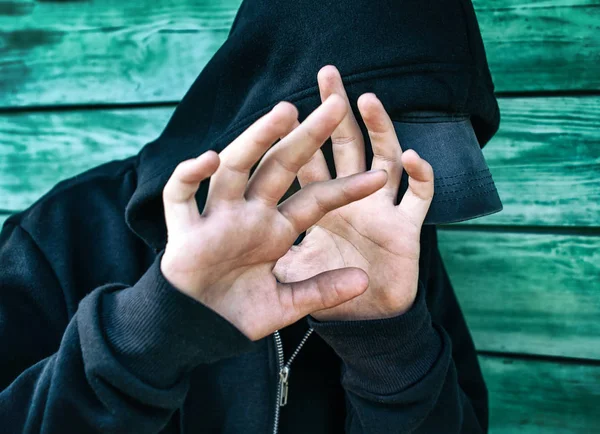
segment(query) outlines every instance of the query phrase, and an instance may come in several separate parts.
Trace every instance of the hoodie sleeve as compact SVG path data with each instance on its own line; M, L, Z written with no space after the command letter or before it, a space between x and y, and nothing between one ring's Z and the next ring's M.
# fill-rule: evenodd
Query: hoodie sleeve
M69 319L65 306L65 296L49 262L31 237L22 227L7 222L0 233L0 346L3 354L0 358L0 425L9 432L64 433L66 425L72 433L155 433L163 429L176 410L181 407L188 391L190 372L196 366L252 350L254 344L227 321L213 311L173 288L160 272L161 252L139 281L132 286L116 283L106 284L91 291L79 304L77 311Z
M425 301L425 286L420 283L416 300L410 310L396 317L378 320L320 322L309 316L309 322L314 329L336 352L342 360L342 384L346 392L347 413L346 422L346 432L350 434L408 433L433 434L484 433L483 422L479 420L470 397L461 389L452 355L452 344L449 336L442 326L433 323Z

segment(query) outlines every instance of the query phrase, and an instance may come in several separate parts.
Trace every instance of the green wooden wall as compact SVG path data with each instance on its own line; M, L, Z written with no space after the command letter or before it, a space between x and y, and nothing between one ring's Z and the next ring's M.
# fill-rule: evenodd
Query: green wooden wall
M474 0L503 114L501 130L484 150L506 208L502 213L440 230L440 244L452 279L476 341L490 393L492 434L600 432L600 191L600 0ZM0 223L11 213L27 207L58 181L106 161L131 155L159 133L184 92L225 38L240 0L97 0L64 2L8 0L0 3Z

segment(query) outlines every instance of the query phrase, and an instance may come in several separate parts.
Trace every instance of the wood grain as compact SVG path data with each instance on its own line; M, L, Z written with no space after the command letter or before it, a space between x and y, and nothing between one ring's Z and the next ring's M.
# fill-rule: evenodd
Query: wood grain
M597 133L600 129L600 97L563 98L559 97L505 98L500 100L503 117L501 130L484 150L505 207L501 213L467 222L473 224L529 225L536 226L597 226L600 222L600 141ZM0 115L0 210L19 210L25 208L57 182L103 162L132 155L147 142L158 135L172 112L172 108L126 110L98 110L11 114Z
M600 0L473 0L486 49L489 65L493 76L497 91L583 90L600 88Z
M588 366L569 363L563 364L549 361L512 359L508 358L479 356L489 392L490 408L490 434L569 434L596 433L600 424L600 413L597 408L600 401L600 366Z
M440 249L449 274L472 333L478 350L584 358L600 359L600 261L600 236L592 236L439 230Z
M239 0L143 0L130 2L118 0L70 1L57 1L47 2L8 0L0 9L0 71L0 107L104 103L117 103L179 100L213 54L225 40L239 4Z
M13 114L0 116L0 209L16 211L23 209L32 203L59 181L111 160L128 157L135 154L147 142L157 137L171 115L173 108L157 108L159 109L53 112Z
M527 233L519 226L550 226L599 227L600 216L600 96L576 97L501 98L502 121L501 130L484 151L506 209L501 213L464 223L467 227L440 230L440 249L479 350L504 356L479 356L490 394L491 434L572 434L597 432L600 421L600 367L597 362L586 364L581 359L600 359L600 236ZM69 105L174 102L179 100L227 35L240 0L50 1L0 0L0 108ZM0 216L0 227L10 212L26 208L59 181L107 161L130 156L159 134L174 108L95 110L0 114ZM600 0L473 0L482 31L497 92L573 91L600 90ZM539 355L579 358L577 362L562 363L535 359ZM474 225L513 226L515 232L480 230ZM526 354L533 358L513 358L510 353Z
M506 98L500 100L502 118L500 130L484 149L484 154L489 165L504 205L504 210L494 215L470 221L469 224L480 224L566 226L600 226L600 97L546 98Z
M207 62L226 38L241 0L162 0L126 2L118 0L96 0L92 2L37 2L25 0L10 0L0 3L0 71L0 107L77 104L176 101L180 99ZM487 50L490 66L498 91L587 90L600 88L600 0L475 0L474 4Z

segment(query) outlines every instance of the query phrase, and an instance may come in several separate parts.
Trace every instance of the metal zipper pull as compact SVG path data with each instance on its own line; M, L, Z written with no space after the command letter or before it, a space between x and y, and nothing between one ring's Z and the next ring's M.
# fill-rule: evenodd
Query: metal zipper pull
M288 396L289 384L288 380L289 378L290 370L289 366L284 366L280 372L280 397L279 406L282 407L286 405L288 401Z
M280 408L286 405L288 401L288 392L289 384L290 366L296 357L308 338L312 334L313 329L309 328L294 352L286 364L284 364L284 356L280 333L277 329L273 335L276 349L278 365L279 365L279 377L275 409L273 428L273 434L278 434L280 412Z

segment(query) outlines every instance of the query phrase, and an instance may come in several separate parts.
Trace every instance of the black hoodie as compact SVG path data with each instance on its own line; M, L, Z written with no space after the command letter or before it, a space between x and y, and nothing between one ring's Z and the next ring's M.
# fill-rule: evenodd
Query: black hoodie
M243 3L226 42L207 65L180 104L162 135L133 157L105 164L60 183L26 210L7 219L0 236L0 424L4 432L83 433L94 432L138 433L272 433L278 375L275 349L272 336L252 343L221 316L173 288L162 276L159 265L167 238L160 192L177 163L208 149L220 150L281 99L293 102L299 109L301 120L320 103L315 76L321 66L334 63L341 72L354 112L359 94L374 91L392 116L406 111L431 110L470 114L479 142L484 145L497 129L498 111L474 13L469 0L337 1L248 0ZM384 320L320 323L309 317L281 331L286 359L310 324L316 330L292 365L288 406L281 408L280 433L478 433L487 431L487 396L473 344L440 258L434 226L426 226L422 235L420 286L416 302L406 314ZM202 208L208 187L203 183L196 197Z

